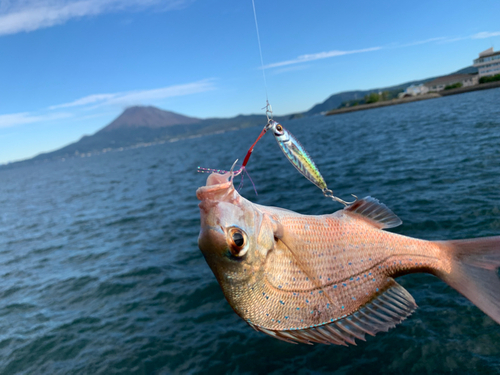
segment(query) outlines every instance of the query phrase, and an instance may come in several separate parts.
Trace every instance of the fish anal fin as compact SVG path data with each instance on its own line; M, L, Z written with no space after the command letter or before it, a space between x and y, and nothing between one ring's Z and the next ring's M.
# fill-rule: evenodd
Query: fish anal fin
M342 212L348 215L356 217L361 217L372 224L374 226L380 229L392 228L398 226L402 223L401 219L390 210L385 204L381 203L376 199L369 196L359 200L354 203L344 208Z
M365 334L373 336L379 332L385 332L392 328L407 318L417 307L413 297L400 285L391 278L388 278L387 283L383 291L379 292L374 298L362 306L353 313L330 323L303 329L280 331L276 331L254 326L255 329L289 342L307 343L308 344L315 343L343 345L351 344L356 345L356 339L361 340L365 340Z

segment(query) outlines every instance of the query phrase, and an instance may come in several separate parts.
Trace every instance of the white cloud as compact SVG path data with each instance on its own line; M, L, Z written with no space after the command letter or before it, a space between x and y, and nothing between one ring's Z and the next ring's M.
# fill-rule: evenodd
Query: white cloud
M436 37L418 41L402 44L393 44L381 47L374 47L356 50L350 50L346 51L336 50L311 54L301 55L294 59L269 64L262 67L265 69L269 69L308 62L321 59L359 53L370 52L385 49L401 48L431 43L447 43L459 41L467 39L482 39L492 37L500 36L500 31L495 32L481 32L465 37L456 37L452 38L448 37Z
M58 105L55 105L48 108L52 110L54 109L70 107L79 106L90 104L92 104L105 100L111 99L117 94L93 94L95 95L90 95L72 102Z
M462 37L444 38L443 40L439 41L440 44L444 44L451 43L459 41L462 41L471 38L470 36L468 37Z
M380 47L371 47L373 48L359 49L361 50L342 51L336 50L311 54L301 55L295 59L269 64L262 67L265 69L273 68L285 66L293 64L303 63L312 61L322 59L339 56L358 53L369 52L379 50L382 48Z
M299 65L292 65L286 66L282 68L278 68L271 71L270 72L271 75L276 75L284 73L292 72L297 71L308 69L311 67L309 64L301 64Z
M80 107L92 104L96 107L97 106L113 105L124 106L143 104L150 104L151 101L161 99L199 93L214 90L215 86L212 79L207 79L191 83L171 86L156 89L142 90L104 94L94 94L76 100L72 102L56 105L49 107L50 110L61 108L76 107Z
M148 7L155 6L162 10L166 10L178 8L191 0L79 0L75 1L65 0L0 0L0 36L22 32L28 32L57 25L62 24L73 18L77 18L87 16L94 16L99 14L126 10L143 9Z
M98 107L122 107L141 104L151 104L155 100L192 94L215 90L214 79L206 79L197 82L154 89L104 94L95 94L84 97L71 102L52 106L42 111L34 112L25 112L0 115L0 129L34 123L54 121L62 119L72 118L72 121L79 121L86 119L107 115L114 113L98 113L82 115L81 109L85 110L94 109ZM73 112L63 112L53 111L61 108L65 108Z
M481 39L493 37L500 36L500 31L496 31L498 32L480 32L475 34L470 37L473 39Z
M449 38L443 38L445 39L441 41L444 43L450 43L464 40L475 39L484 39L493 37L500 36L500 31L495 31L497 32L480 32L472 35L466 36L457 37Z
M61 119L71 117L72 115L68 113L56 113L44 115L34 115L27 112L22 112L24 113L19 113L0 115L0 128L5 128L20 125L38 122L47 121L52 121Z
M396 48L403 47L408 47L418 45L425 44L433 42L441 42L447 40L447 38L445 37L434 37L436 38L431 38L414 42L409 43L400 45L396 45Z

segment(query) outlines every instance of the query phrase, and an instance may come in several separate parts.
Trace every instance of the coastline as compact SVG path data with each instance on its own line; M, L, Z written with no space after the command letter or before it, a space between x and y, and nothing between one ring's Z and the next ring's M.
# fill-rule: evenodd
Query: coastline
M442 96L446 96L464 93L469 92L496 88L500 87L500 81L495 81L497 82L489 82L467 87L463 87L450 90L444 90L440 92L441 97Z
M431 93L417 96L378 102L367 104L363 104L351 107L346 107L329 111L324 115L326 116L346 113L383 107L407 103L424 100L433 99L446 96L481 90L491 89L500 87L500 81L496 81L477 85L441 91L438 93Z

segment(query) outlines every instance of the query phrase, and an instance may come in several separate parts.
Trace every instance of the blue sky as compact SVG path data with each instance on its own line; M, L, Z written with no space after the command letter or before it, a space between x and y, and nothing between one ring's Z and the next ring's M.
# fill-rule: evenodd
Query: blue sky
M266 96L251 0L0 0L0 163L32 157L41 152L55 150L103 127L130 105L151 105L196 117L228 117L240 114L261 113ZM277 115L304 111L336 92L381 87L448 73L470 65L479 52L493 46L500 50L500 1L490 1L350 1L312 0L307 2L291 0L255 0L269 99Z

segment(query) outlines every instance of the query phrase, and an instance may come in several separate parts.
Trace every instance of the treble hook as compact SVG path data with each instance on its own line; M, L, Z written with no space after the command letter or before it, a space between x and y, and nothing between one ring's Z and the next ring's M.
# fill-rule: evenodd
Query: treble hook
M333 195L333 191L327 188L323 189L322 190L322 191L325 197L330 198L333 200L345 205L346 207L355 203L358 199L357 195L351 194L355 199L354 201L350 202L348 202L337 197Z

